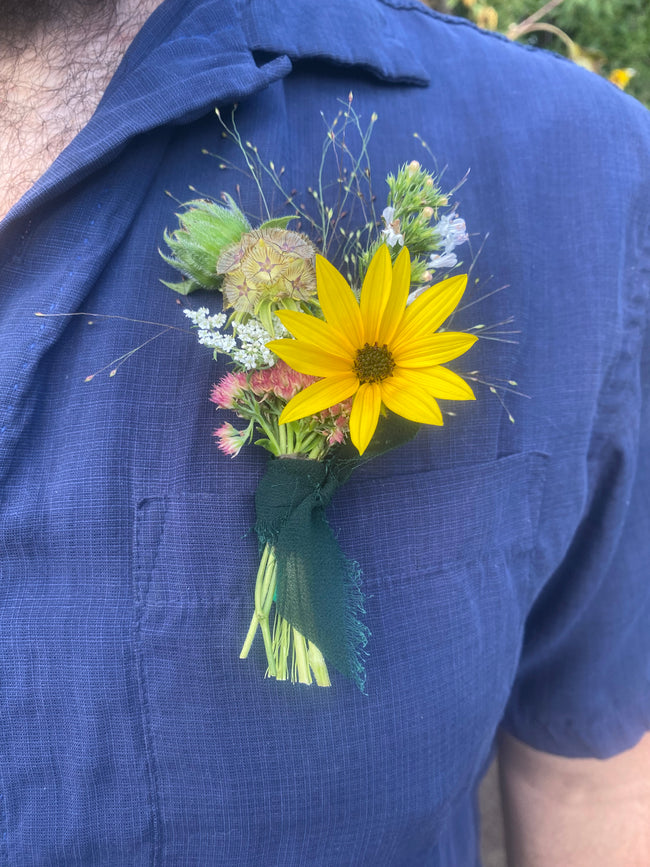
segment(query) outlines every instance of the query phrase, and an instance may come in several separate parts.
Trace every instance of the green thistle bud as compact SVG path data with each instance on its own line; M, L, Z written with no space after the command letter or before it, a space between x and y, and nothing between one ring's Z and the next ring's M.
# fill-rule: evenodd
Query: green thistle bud
M239 240L244 233L250 230L250 224L231 197L225 195L226 207L207 200L194 200L186 204L187 210L178 215L179 228L172 233L164 232L164 239L172 255L161 254L162 258L180 272L186 278L180 283L161 282L184 295L201 288L217 289L222 281L216 270L217 261L223 250Z

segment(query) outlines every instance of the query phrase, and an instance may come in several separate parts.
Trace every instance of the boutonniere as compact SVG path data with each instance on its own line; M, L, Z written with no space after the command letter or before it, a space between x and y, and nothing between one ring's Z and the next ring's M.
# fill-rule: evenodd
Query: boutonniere
M230 195L224 194L223 203L196 199L183 206L177 230L165 234L166 260L183 274L181 282L166 284L185 295L199 288L219 291L223 303L213 313L206 307L184 311L197 330L199 344L229 359L229 371L214 385L210 398L219 410L236 416L221 421L214 432L219 449L233 457L251 443L272 454L256 494L256 529L261 559L255 582L251 576L251 624L239 654L245 659L256 636L262 635L268 677L330 686L329 664L364 688L364 655L369 633L362 621L364 609L359 565L342 553L325 517L326 504L359 464L409 440L422 425L443 425L441 402L474 400L472 386L447 365L472 348L478 328L458 332L449 321L467 286L467 274L448 274L458 265L456 249L468 241L465 224L436 175L416 161L405 163L387 178L387 204L380 217L374 210L367 145L376 116L364 130L349 100L328 130L322 156L335 156L339 177L329 204L322 171L311 193L317 216L297 204L282 183L283 171L263 162L254 146L241 140L233 115L229 124L219 116L227 135L238 144L264 203L264 175L285 193L290 212L251 222ZM351 130L358 134L360 156L352 155ZM362 209L355 226L352 204Z

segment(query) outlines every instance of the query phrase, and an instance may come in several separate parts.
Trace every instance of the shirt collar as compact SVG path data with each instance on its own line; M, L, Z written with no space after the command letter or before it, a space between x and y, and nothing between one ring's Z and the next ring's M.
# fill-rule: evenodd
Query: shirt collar
M404 26L404 13L397 9L386 6L377 0L289 0L250 0L244 24L250 49L276 54L284 54L292 60L321 59L338 65L364 68L380 79L388 82L426 86L430 80L428 73L409 46L409 37Z
M401 11L376 0L165 0L153 13L129 49L89 123L34 186L9 213L8 218L19 217L54 195L61 194L95 170L109 163L132 137L164 125L184 123L221 105L241 101L291 72L292 61L318 59L340 65L365 69L379 79L394 84L426 85L430 78L410 49ZM258 66L254 52L264 52L274 59Z

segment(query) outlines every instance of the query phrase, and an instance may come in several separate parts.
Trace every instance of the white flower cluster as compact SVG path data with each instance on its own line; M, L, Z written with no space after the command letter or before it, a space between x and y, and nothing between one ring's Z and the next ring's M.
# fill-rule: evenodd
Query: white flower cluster
M208 308L202 307L197 310L184 309L183 313L198 328L198 343L226 354L231 354L236 347L236 342L232 335L222 333L221 329L227 320L226 315L222 313L211 315Z
M232 333L223 333L222 329L227 320L226 315L222 313L211 315L208 308L202 307L195 311L188 309L183 311L186 316L198 329L198 343L230 356L234 362L247 371L272 366L277 359L265 345L273 338L257 320L250 320L246 323L233 321ZM288 333L278 321L276 325L276 337L285 337Z
M432 270L454 267L457 263L457 257L453 250L459 245L468 241L465 221L453 213L449 215L443 215L434 228L440 238L440 242L443 249L442 253L435 253L430 256L427 267Z
M258 321L251 320L246 323L233 323L233 331L238 341L240 346L230 353L234 361L246 370L252 370L262 367L268 367L274 364L276 360L274 354L264 345L273 339Z

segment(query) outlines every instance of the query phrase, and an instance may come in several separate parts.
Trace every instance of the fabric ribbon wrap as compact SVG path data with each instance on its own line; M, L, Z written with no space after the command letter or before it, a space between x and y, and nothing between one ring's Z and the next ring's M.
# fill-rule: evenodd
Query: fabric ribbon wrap
M361 568L343 554L326 519L325 510L336 491L360 464L410 440L420 426L390 414L381 420L371 445L361 459L351 447L342 447L326 461L317 461L295 456L271 459L256 491L256 532L262 549L266 543L273 546L277 562L276 607L278 614L318 647L328 663L355 682L361 691L365 692L364 650L371 632L359 619L365 613L361 582Z
M343 554L326 519L325 510L339 486L345 482L354 468L353 462L319 461L290 457L271 460L256 492L256 532L262 547L267 544L273 546L277 564L276 611L318 648L327 661L343 674L351 678L363 692L365 684L363 654L370 632L358 617L365 613L360 585L361 571L358 564Z

